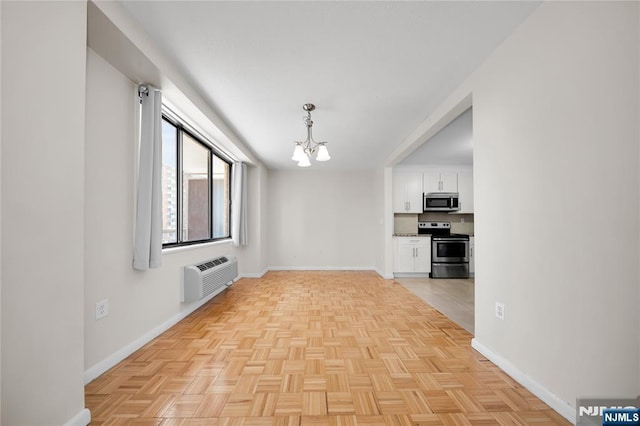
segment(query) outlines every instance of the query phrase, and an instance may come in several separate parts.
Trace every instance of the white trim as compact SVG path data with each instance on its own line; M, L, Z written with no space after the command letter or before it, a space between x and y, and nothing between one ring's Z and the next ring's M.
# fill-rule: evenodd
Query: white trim
M86 385L117 364L168 329L189 315L228 287L223 287L218 291L194 303L186 309L178 313L163 323L155 327L101 361L95 364L84 372L84 384Z
M162 255L166 255L178 252L193 250L198 249L205 248L218 245L227 244L231 244L232 242L231 238L226 239L198 244L192 244L181 246L171 247L162 249Z
M332 266L306 266L302 267L298 266L271 266L258 273L243 273L239 274L239 278L261 278L270 271L325 271L325 270L329 271L333 270L340 271L347 271L351 270L362 271L371 271L375 272L383 278L386 279L394 279L393 275L386 276L380 271L372 267L352 266L342 267Z
M527 375L520 370L510 362L473 338L471 342L471 346L510 376L528 390L573 424L576 424L576 413L575 408L571 406L568 402L564 401Z
M65 426L87 426L91 421L91 413L87 408L83 408L82 410L69 420L63 424Z
M239 274L239 278L261 278L270 270L267 268L262 271L263 272L255 273L243 273Z
M381 271L378 269L374 269L374 271L384 279L390 280L391 279L395 279L394 274L390 274L386 275Z
M314 271L319 271L332 270L339 271L346 270L369 271L373 271L376 269L372 266L270 266L267 270L280 271L294 270L297 271L301 270Z
M395 272L393 274L394 278L429 278L429 273L415 273L407 272L403 273Z

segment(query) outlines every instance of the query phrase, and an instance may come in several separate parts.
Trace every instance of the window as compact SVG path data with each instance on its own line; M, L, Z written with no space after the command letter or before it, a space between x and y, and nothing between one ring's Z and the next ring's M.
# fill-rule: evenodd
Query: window
M215 151L215 149L176 120L163 115L162 132L162 199L163 247L178 246L211 241L230 237L230 163Z

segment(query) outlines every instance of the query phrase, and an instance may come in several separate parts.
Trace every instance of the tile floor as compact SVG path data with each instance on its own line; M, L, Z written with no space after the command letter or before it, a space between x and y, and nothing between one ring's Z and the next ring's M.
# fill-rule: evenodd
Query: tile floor
M472 334L474 334L474 279L441 279L419 278L396 278L395 281L399 283L452 320Z

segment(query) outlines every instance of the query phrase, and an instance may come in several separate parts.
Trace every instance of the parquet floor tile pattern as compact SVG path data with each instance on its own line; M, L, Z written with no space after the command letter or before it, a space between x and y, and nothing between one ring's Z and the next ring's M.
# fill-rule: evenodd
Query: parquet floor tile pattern
M85 387L86 405L92 412L92 425L422 425L564 425L568 422L470 347L471 335L394 281L384 280L372 272L298 272L268 272L261 279L243 279Z

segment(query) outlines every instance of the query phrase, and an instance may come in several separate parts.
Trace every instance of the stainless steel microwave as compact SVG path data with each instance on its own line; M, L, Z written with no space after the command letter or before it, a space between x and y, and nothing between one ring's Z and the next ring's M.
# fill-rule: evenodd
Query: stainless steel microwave
M459 211L459 193L455 192L456 193L450 192L448 193L442 192L436 193L428 193L424 195L423 212L430 212L436 211L445 212Z

